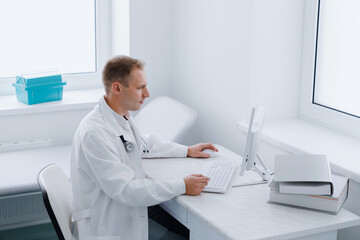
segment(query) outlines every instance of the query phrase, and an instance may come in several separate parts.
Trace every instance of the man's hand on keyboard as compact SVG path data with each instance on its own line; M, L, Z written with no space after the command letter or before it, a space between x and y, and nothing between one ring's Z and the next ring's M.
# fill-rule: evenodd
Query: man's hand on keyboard
M200 194L203 190L206 185L207 185L210 178L204 176L200 174L193 174L184 178L184 181L186 186L186 190L185 194L195 196Z

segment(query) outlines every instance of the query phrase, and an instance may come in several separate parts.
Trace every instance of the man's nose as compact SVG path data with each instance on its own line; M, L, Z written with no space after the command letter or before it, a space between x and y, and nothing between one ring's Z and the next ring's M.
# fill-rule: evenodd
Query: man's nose
M144 91L143 97L146 98L150 97L150 94L147 88L145 88Z

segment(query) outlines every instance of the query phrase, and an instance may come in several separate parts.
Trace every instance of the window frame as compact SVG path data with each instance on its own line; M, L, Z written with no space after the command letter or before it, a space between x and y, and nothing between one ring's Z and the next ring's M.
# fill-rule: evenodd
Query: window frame
M302 70L300 96L300 100L299 117L301 118L340 132L360 139L360 119L354 116L349 115L325 106L322 106L313 102L314 85L316 65L316 54L318 41L317 36L317 32L319 25L320 0L316 1L305 1L304 15L303 40Z
M93 0L95 4L95 32L96 42L95 40L96 48L95 55L96 63L96 73L80 73L66 74L62 75L63 79L67 84L64 89L64 91L69 90L73 90L95 88L102 88L101 77L101 72L103 67L108 59L112 56L113 30L112 18L114 11L112 8L113 3L111 1ZM1 79L0 82L0 95L11 95L15 94L14 87L13 89L12 84L15 80L15 76L11 78ZM126 2L129 0L122 0L122 2ZM128 3L124 6L128 7ZM130 20L124 19L128 22ZM122 53L127 55L128 53ZM128 36L123 36L128 38Z

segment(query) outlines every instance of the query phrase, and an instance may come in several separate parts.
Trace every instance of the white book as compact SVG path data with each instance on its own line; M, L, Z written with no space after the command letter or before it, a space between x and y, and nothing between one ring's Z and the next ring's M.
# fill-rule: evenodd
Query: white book
M333 192L333 187L329 162L328 161L325 155L319 155L304 154L300 155L279 155L275 156L275 160L274 181L279 183L279 187L278 191L281 193L302 194L323 195L331 195Z
M279 192L281 193L302 194L323 195L331 195L332 191L332 184L328 183L316 182L279 182Z
M270 192L269 203L274 203L293 206L302 207L317 210L324 211L336 214L340 210L346 199L348 195L348 178L346 177L336 175L332 175L333 182L334 186L334 191L332 196L305 195L295 194L289 194L279 193L276 189L278 188L278 184L274 180L269 184Z

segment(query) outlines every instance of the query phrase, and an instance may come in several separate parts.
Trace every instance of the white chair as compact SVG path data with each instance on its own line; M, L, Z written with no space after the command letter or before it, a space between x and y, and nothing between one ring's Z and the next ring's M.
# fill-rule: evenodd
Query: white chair
M189 107L169 97L165 96L161 96L154 99L145 106L135 117L135 121L141 133L154 135L163 140L168 140L179 143L185 138L189 131L196 121L197 115L196 111Z
M60 168L57 165L53 164L42 169L38 175L38 182L40 186L43 198L44 203L47 211L57 235L60 240L69 240L73 239L72 234L72 230L74 226L71 220L73 210L72 203L73 198L71 185L69 180Z

